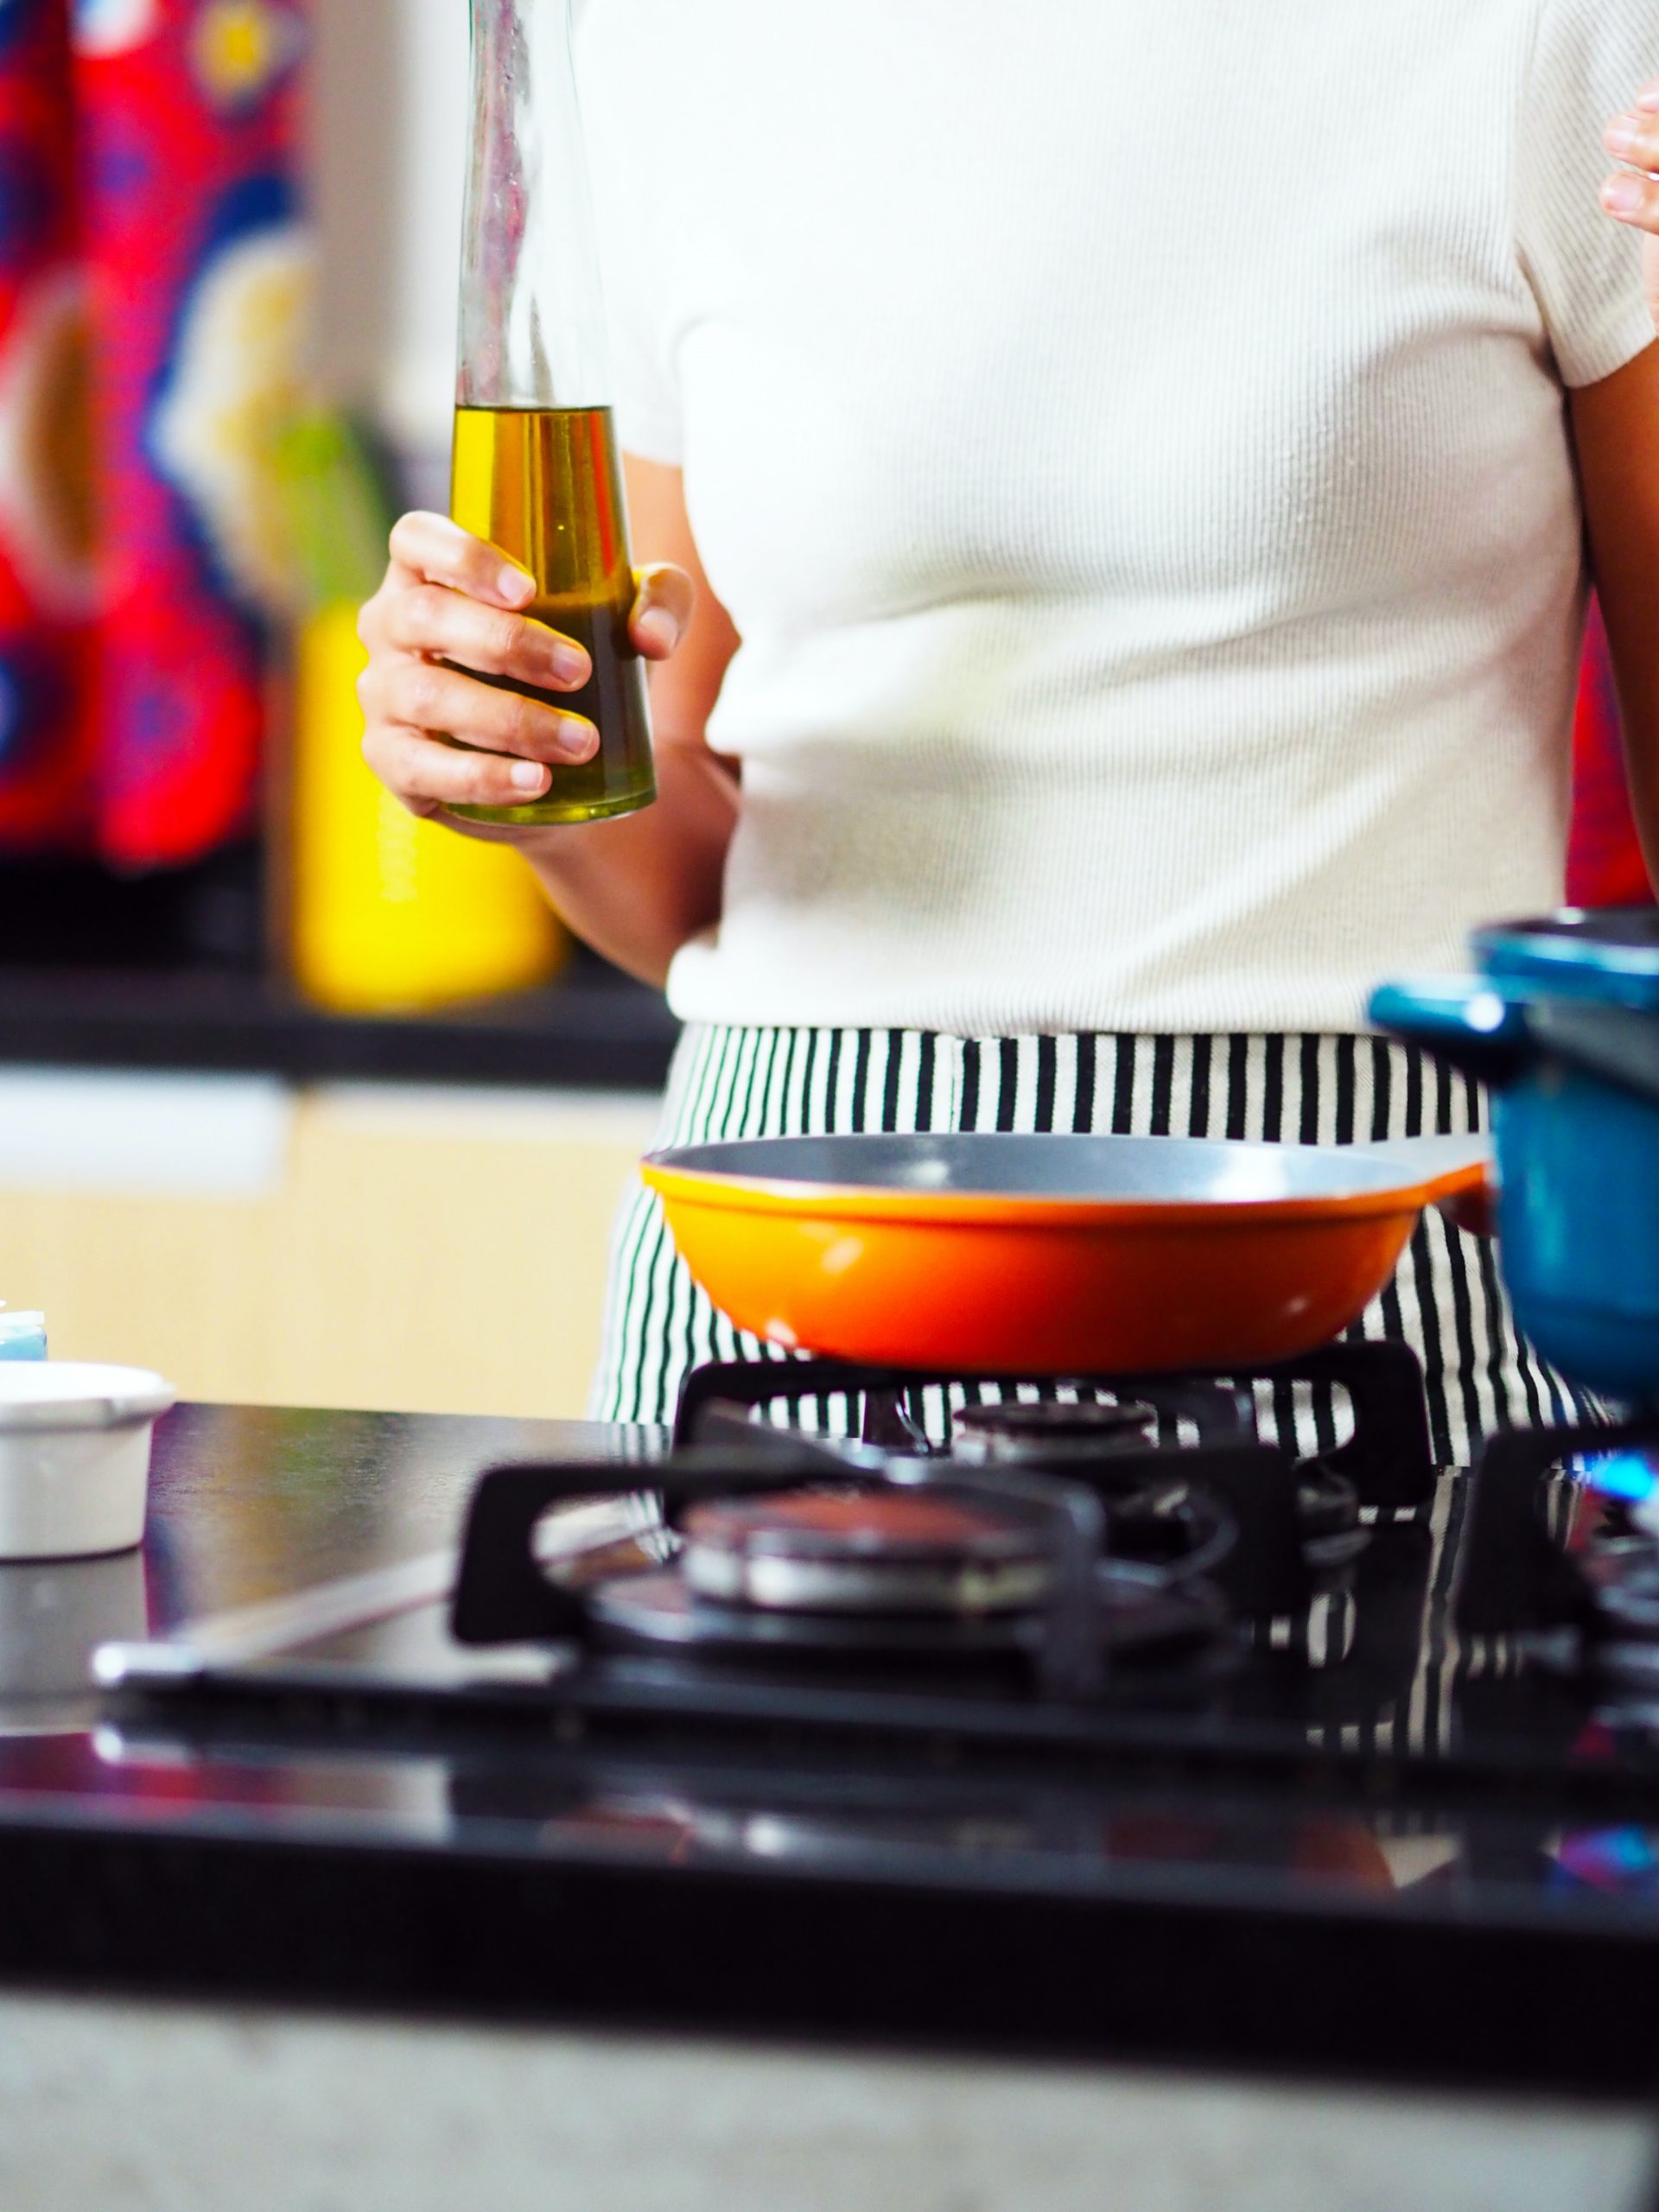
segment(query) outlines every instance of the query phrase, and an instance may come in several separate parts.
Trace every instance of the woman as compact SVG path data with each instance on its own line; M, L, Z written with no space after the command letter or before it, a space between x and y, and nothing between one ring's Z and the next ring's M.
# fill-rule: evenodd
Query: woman
M667 1137L888 1126L1101 1128L1357 1140L1475 1125L1479 1096L1362 1028L1366 989L1384 973L1459 966L1471 923L1560 902L1571 712L1590 548L1624 695L1632 781L1651 863L1659 855L1659 652L1644 619L1659 556L1659 374L1634 235L1597 205L1605 117L1659 56L1652 0L1395 0L1385 10L1280 0L1269 16L1185 0L1156 11L1052 0L1018 16L855 0L779 11L756 0L592 0L582 54L641 590L632 633L652 672L661 802L623 822L511 835L579 934L669 994L688 1026L670 1091ZM410 516L365 624L369 761L416 810L523 801L594 747L592 729L441 664L569 688L585 671L569 645L517 617L529 584L440 518ZM1439 1456L1462 1459L1482 1430L1564 1412L1563 1388L1516 1339L1488 1250L1432 1217L1363 1331L1406 1336L1424 1355ZM640 1194L619 1233L601 1409L617 1417L663 1417L688 1363L738 1348L672 1256L654 1203Z

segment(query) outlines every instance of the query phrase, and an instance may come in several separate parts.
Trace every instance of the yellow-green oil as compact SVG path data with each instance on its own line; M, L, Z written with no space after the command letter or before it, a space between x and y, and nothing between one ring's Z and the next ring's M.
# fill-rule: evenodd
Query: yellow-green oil
M634 594L619 459L609 410L460 409L455 412L451 512L455 522L488 541L534 576L537 595L524 612L583 646L593 662L592 679L577 692L552 691L472 671L484 683L520 691L590 719L601 732L598 753L584 764L550 765L550 789L535 802L504 807L456 806L455 814L480 821L517 824L574 823L626 814L652 802L655 786L643 665L628 641L628 625Z

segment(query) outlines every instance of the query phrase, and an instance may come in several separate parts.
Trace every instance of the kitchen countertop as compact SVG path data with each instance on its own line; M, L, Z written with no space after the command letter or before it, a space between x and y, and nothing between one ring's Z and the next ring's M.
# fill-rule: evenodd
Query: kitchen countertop
M1395 2093L1126 2067L812 2048L788 2043L384 2018L326 2012L0 1994L0 2196L29 2212L1650 2212L1654 2130L1644 2113L1529 2100Z
M104 1710L79 1688L92 1645L135 1638L369 1569L423 1558L453 1542L474 1478L495 1459L560 1455L632 1465L660 1443L657 1433L593 1425L185 1405L158 1426L150 1529L143 1554L97 1562L0 1569L0 1982L88 1993L385 2006L436 2017L489 2015L596 2027L1090 2061L1110 2056L1317 2075L1335 2064L1381 2078L1630 2096L1646 2058L1604 2049L1582 2014L1541 2020L1490 2067L1482 2040L1522 2001L1517 1960L1502 1926L1463 1946L1458 1974L1432 1979L1446 1941L1438 1907L1379 1898L1328 1919L1332 1989L1309 2018L1276 1989L1274 1924L1171 1885L1028 1889L1020 1878L957 1894L950 1878L920 1891L868 1869L773 1866L758 1847L731 1857L666 1849L659 1834L572 1820L557 1734L461 1732L452 1720L361 1743L237 1719L194 1736L146 1714ZM1643 1923L1602 1921L1594 1898L1572 1910L1605 2018L1630 2018L1650 1969ZM1531 1940L1557 1942L1565 1908L1550 1902Z
M660 995L580 953L559 980L540 989L421 1015L352 1016L328 1014L253 975L222 969L111 969L0 965L0 1064L273 1074L298 1081L375 1079L626 1090L661 1088L678 1030Z

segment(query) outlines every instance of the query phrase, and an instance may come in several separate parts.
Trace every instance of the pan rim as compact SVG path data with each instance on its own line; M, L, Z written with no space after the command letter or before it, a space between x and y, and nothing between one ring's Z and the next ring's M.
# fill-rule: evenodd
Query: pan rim
M1486 1182L1487 1167L1480 1159L1402 1183L1364 1191L1287 1197L1223 1196L1207 1199L1142 1198L1113 1199L1056 1194L884 1189L855 1184L831 1184L685 1165L690 1156L717 1147L708 1143L654 1149L641 1163L641 1178L666 1201L735 1212L744 1211L835 1221L904 1222L918 1227L982 1225L1095 1228L1145 1226L1256 1229L1279 1223L1307 1225L1400 1216L1479 1188ZM1375 1146L1297 1145L1250 1140L1210 1139L1198 1142L1248 1145L1251 1149L1364 1154L1379 1149ZM757 1138L721 1140L721 1151L747 1144L763 1146L780 1140Z

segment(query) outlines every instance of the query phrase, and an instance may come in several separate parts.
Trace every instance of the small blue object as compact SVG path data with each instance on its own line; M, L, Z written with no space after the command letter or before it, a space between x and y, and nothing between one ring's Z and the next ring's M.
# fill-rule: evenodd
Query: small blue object
M48 1357L45 1318L41 1313L8 1313L0 1309L0 1361L43 1361Z

